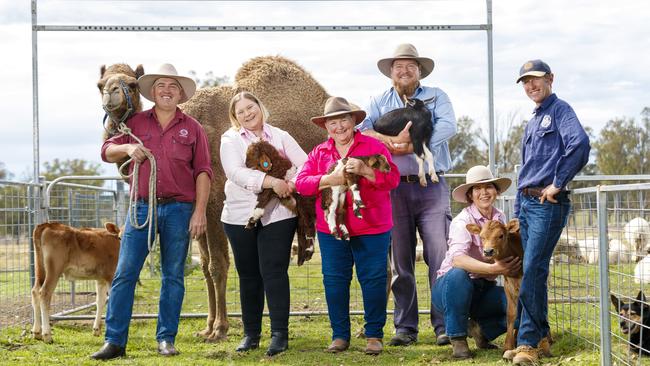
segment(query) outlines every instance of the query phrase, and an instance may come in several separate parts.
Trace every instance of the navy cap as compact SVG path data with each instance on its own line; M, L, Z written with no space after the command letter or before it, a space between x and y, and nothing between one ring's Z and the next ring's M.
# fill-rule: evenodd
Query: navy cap
M532 60L528 61L521 66L518 79L517 78L516 83L519 83L523 77L528 76L533 76L540 77L551 73L551 70L548 64L543 61L539 59L535 59L537 60Z

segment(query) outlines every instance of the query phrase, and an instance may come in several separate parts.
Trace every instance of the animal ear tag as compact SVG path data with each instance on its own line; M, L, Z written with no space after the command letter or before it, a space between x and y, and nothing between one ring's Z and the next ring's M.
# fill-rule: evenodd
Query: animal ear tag
M272 166L272 163L268 160L264 160L260 162L260 167L262 170L263 171L267 172L271 170Z

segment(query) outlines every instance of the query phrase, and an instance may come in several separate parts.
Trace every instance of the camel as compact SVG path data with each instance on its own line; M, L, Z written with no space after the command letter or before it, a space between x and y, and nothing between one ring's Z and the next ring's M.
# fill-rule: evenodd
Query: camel
M326 135L324 130L309 122L310 118L321 114L326 100L329 96L322 86L306 71L296 63L281 56L263 56L254 58L244 63L236 73L234 85L224 85L199 89L191 99L180 106L183 111L198 120L204 128L210 142L212 165L214 175L207 210L208 229L206 234L199 238L202 268L207 284L209 310L206 328L196 334L209 342L221 341L227 337L228 324L225 297L229 259L227 239L220 221L220 216L223 206L225 177L220 160L220 137L231 126L228 117L228 107L230 99L237 93L245 90L254 93L265 105L271 114L268 123L289 132L306 152L310 152L313 147L325 140Z

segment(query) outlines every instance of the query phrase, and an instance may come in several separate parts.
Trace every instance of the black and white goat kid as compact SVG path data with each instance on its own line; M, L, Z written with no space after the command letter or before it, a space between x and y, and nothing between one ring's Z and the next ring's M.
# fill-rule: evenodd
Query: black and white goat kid
M365 205L362 200L358 184L359 175L346 171L345 168L348 158L341 159L330 167L327 173L337 172L342 170L345 178L345 184L326 188L321 191L321 207L324 211L324 215L331 234L338 239L349 240L349 232L344 223L346 210L346 191L351 190L353 201L353 211L355 216L360 219L362 218L361 210ZM353 158L360 160L371 169L386 173L391 171L390 166L386 157L380 154L365 156L357 156Z
M435 159L428 146L434 132L434 123L432 120L432 115L426 105L434 101L435 97L423 101L415 98L405 98L405 107L396 109L389 112L380 117L375 123L373 127L375 131L384 135L393 136L397 136L406 126L410 120L412 123L409 129L409 133L418 165L418 173L419 181L421 186L427 186L426 176L424 170L424 160L428 165L428 173L435 184L439 181L435 171L434 163Z

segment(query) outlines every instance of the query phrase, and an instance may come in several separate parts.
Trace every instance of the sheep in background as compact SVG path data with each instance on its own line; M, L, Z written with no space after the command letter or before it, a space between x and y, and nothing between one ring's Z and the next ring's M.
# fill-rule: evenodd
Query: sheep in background
M637 256L636 259L637 261L650 252L650 224L644 218L637 217L628 222L624 227L624 237L627 242L635 251Z
M650 283L650 253L644 257L635 265L634 272L634 282L643 284Z
M418 174L420 185L424 187L428 185L424 171L424 162L426 159L428 166L428 174L430 175L432 182L437 183L439 180L435 172L434 157L428 146L434 131L431 112L426 106L434 100L434 98L428 99L423 101L415 98L409 99L405 97L405 107L393 110L381 116L376 122L373 127L375 131L388 136L397 136L406 126L410 120L412 123L409 132L419 169Z
M634 256L631 248L622 241L617 239L613 239L609 241L608 248L608 263L610 264L631 263ZM599 261L599 237L589 237L591 238L580 239L576 240L578 244L578 248L581 261L588 264L597 264Z

